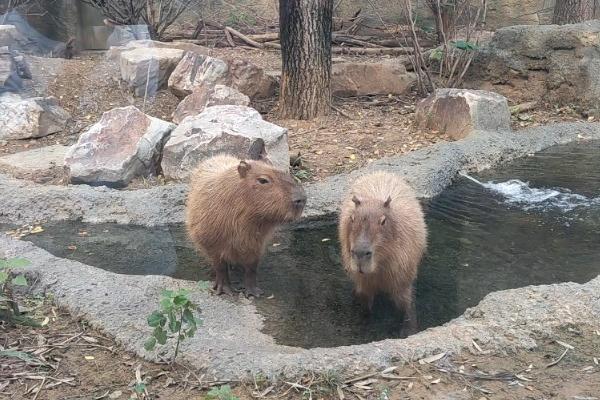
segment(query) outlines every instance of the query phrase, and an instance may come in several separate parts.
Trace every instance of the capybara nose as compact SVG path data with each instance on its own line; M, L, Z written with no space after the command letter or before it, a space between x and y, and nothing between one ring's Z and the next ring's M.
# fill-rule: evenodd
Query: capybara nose
M372 251L369 249L356 249L352 251L352 254L359 260L369 260L372 256Z
M303 209L306 203L306 198L299 198L301 199L297 199L293 200L294 207L298 209Z
M297 191L294 195L292 199L293 204L296 209L303 209L306 204L306 200L307 200L306 196L303 190L299 191Z

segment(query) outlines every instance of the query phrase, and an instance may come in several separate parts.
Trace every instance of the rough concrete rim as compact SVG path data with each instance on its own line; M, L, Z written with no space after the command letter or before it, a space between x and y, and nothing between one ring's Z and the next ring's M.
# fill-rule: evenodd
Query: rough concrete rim
M193 297L203 311L204 325L197 336L183 344L182 360L205 370L208 376L218 379L239 379L258 374L295 376L307 371L353 374L407 360L420 358L440 351L457 352L471 347L474 339L483 349L508 351L536 347L536 338L552 336L568 326L600 327L600 277L584 284L567 283L530 287L491 293L475 307L468 310L460 317L440 327L432 328L406 339L393 339L361 345L309 350L277 345L271 337L260 332L262 321L251 301L224 299L196 290ZM0 256L23 256L34 262L28 269L35 277L35 290L53 294L57 304L84 318L113 336L128 349L152 360L160 354L144 352L143 345L149 332L144 319L154 308L161 290L165 288L193 287L193 283L160 276L130 276L118 275L76 262L55 257L31 244L2 236L0 240ZM461 170L480 170L506 160L536 152L552 145L577 140L600 139L600 124L568 123L534 128L518 132L479 132L458 142L442 143L402 156L384 159L351 174L336 176L307 187L309 201L306 216L310 218L334 213L347 182L372 169L386 169L405 175L422 197L431 197L442 191ZM88 222L113 222L152 225L181 222L183 216L185 185L176 185L133 191L120 191L103 188L43 186L0 176L0 223L24 223L78 219ZM142 201L153 205L142 211L138 206Z

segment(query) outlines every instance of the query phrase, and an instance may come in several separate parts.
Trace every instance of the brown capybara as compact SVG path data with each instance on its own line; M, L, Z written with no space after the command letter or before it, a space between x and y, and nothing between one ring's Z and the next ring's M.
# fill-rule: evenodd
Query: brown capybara
M294 220L300 217L306 202L306 196L304 191L287 172L276 170L267 160L243 160L227 155L218 155L201 163L192 176L186 211L186 224L188 233L195 246L211 260L216 274L216 278L214 288L217 294L231 294L228 266L242 266L245 272L244 283L246 295L258 297L262 291L256 287L256 275L258 264L264 252L266 243L277 226Z
M376 294L382 292L390 296L404 315L406 332L413 332L416 328L416 314L413 302L413 283L417 275L417 269L427 245L427 233L422 208L413 190L401 177L387 172L376 172L357 179L343 203L339 224L339 232L344 268L355 285L354 292L357 297L370 311Z

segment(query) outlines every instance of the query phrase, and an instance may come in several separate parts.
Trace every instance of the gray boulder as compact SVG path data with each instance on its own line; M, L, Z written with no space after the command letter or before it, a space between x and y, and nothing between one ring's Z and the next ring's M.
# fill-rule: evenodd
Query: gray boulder
M238 105L249 106L250 100L247 96L235 89L221 85L215 86L203 86L198 88L191 94L182 100L173 114L173 122L178 124L182 122L185 117L198 115L208 107L219 105Z
M235 59L223 60L208 56L188 52L179 63L169 80L169 87L174 94L182 98L189 95L198 87L209 87L219 84L235 88L252 99L264 99L274 96L277 85L275 78L266 74L262 69L253 64L243 60Z
M17 67L15 62L13 56L6 45L5 47L0 47L0 91L4 91L8 90L13 91L18 91L22 86L21 80L17 70Z
M479 90L455 89L437 89L435 93L418 103L416 109L415 122L419 128L431 130L450 136L453 140L459 140L478 130L495 131L510 131L510 113L506 98L496 93Z
M252 108L241 106L224 105L210 107L198 115L185 118L181 123L172 133L163 150L162 169L165 176L174 179L186 179L199 162L216 154L225 153L242 158L248 158L250 148L259 138L264 140L268 156L275 167L287 171L289 167L289 152L286 129L263 120L260 114Z
M122 45L115 46L111 46L106 53L106 58L110 61L119 62L121 53L128 51L142 48L146 49L151 48L161 48L182 50L185 52L191 52L197 54L202 54L207 55L210 51L208 48L191 43L174 41L175 42L163 42L151 40L134 40Z
M0 165L4 166L18 173L35 173L44 172L56 167L62 167L65 155L69 147L61 145L52 145L7 155L0 158Z
M24 99L19 95L11 93L5 93L0 96L0 139L26 139L43 137L48 135L62 131L70 117L69 113L59 106L57 100L53 97L40 97Z
M115 109L105 112L99 122L90 127L68 151L64 162L69 171L71 183L86 183L92 185L102 185L118 187L127 185L133 178L155 174L159 163L162 146L175 125L159 119L148 116L133 106Z
M592 20L581 23L566 25L529 25L514 26L498 29L494 35L483 61L486 78L497 84L508 84L512 86L527 86L531 99L546 95L548 100L564 103L589 103L595 105L600 98L600 20Z
M118 25L114 27L113 31L110 35L107 40L107 44L109 47L114 46L121 46L126 45L132 41L145 40L149 40L151 37L147 25Z
M11 49L17 49L21 50L30 46L30 41L23 35L19 31L15 25L0 25L0 47L8 46Z
M184 54L184 50L164 48L139 48L121 53L120 60L120 68L121 78L133 91L136 96L144 96L146 92L150 96L154 95L159 89L166 88L168 80L171 74Z
M400 62L396 60L386 60L375 63L363 62L354 62L334 63L332 67L332 94L339 97L370 95L403 94L410 90L412 85L416 82L415 74L407 72L405 66Z

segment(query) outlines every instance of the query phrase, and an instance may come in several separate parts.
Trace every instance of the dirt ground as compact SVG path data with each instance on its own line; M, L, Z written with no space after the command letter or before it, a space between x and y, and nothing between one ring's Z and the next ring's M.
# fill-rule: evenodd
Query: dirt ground
M423 360L413 360L395 368L355 377L344 377L334 374L306 376L298 381L269 381L259 376L244 382L212 382L204 379L203 371L176 364L147 362L125 351L109 337L66 312L53 306L48 299L29 298L22 301L31 317L45 326L36 328L0 326L0 398L64 400L85 399L215 399L224 400L247 399L465 399L485 400L558 399L592 400L600 398L600 332L587 328L567 328L557 338L539 339L539 347L532 351L520 351L516 353L491 353L475 343L471 351L455 355L440 355ZM214 396L216 389L222 396ZM225 385L232 388L230 393Z
M280 120L277 115L277 99L253 103L267 120L289 129L290 154L296 157L299 153L301 166L295 173L302 181L315 181L331 175L352 170L383 157L401 154L448 139L439 133L419 131L414 125L414 112L418 97L415 93L403 96L368 96L356 98L335 98L331 115L310 121ZM72 114L72 120L65 131L44 138L19 141L0 141L0 156L54 144L72 145L83 131L99 119L103 112L116 107L135 105L154 117L169 120L179 100L166 89L144 103L143 98L135 98L117 81L118 67L110 63L99 53L82 53L72 60L33 58L31 64L33 75L40 78L30 83L27 91L32 94L55 96L63 107ZM558 107L540 100L535 109L512 116L515 129L557 121L586 119L587 115L573 107ZM240 47L235 49L212 49L215 56L235 55L253 62L272 74L280 70L280 56L278 52ZM526 89L527 85L516 87L493 85L487 82L472 82L471 86L497 91L507 97L511 106L532 100L533 91ZM41 174L20 174L1 167L0 172L8 172L19 178L29 179L40 183L67 184L67 177L63 168L59 166ZM377 56L336 56L333 61L354 60L377 62ZM160 179L136 180L130 187L148 186L165 183Z

